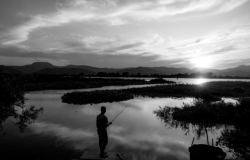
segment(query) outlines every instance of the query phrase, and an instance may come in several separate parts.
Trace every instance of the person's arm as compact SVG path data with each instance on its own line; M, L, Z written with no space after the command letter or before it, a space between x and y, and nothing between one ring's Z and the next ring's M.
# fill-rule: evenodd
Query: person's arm
M112 124L112 122L108 122L108 118L106 116L106 122L107 126L105 127L107 127Z

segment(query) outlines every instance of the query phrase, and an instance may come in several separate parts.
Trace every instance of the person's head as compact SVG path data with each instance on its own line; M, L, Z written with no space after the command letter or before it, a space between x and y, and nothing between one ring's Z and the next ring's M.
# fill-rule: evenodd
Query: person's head
M103 106L101 108L101 113L104 114L106 113L106 108L107 107Z

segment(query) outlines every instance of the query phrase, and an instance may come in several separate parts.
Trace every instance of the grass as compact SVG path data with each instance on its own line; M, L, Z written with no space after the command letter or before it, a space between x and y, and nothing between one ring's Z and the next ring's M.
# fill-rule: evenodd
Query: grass
M229 103L227 103L223 101L215 102L206 102L202 100L195 100L193 103L189 104L184 104L182 108L167 106L165 107L155 111L154 112L159 118L170 121L170 119L187 123L196 124L202 123L203 124L230 124L228 125L240 124L242 123L250 120L250 98L241 98L237 104Z
M177 84L161 85L152 86L148 87L138 88L123 89L118 92L117 90L101 91L80 92L68 93L63 95L63 99L68 99L63 101L64 102L74 104L79 104L80 101L82 105L83 104L92 103L113 102L118 100L123 101L123 100L127 100L127 97L133 98L137 96L152 97L152 98L159 97L178 97L176 98L185 97L192 97L197 99L201 99L206 102L217 101L221 100L221 97L250 97L250 82L209 82L202 85ZM123 92L122 93L119 99L114 95L119 94L119 92ZM88 98L92 96L93 98ZM106 101L101 101L104 100Z
M100 91L96 90L98 91L86 92L77 92L67 93L65 94L61 97L62 101L62 102L70 104L76 104L80 105L85 104L94 104L108 102L110 103L113 102L123 101L135 98L133 96L133 95L127 93L119 90L102 90Z
M205 99L210 100L214 99L216 100L220 100L217 98L224 97L245 97L250 96L250 83L248 82L209 82L199 85L182 84L162 85L139 88L126 89L128 90L126 91L132 94L143 96L156 97L192 97Z

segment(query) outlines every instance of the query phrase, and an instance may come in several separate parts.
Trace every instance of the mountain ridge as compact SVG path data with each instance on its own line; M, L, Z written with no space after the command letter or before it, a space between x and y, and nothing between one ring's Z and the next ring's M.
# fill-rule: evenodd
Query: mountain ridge
M1 65L0 66L0 73L9 74L24 74L22 72L7 66Z
M163 66L159 67L139 67L117 68L101 68L83 65L73 65L59 66L55 66L50 63L46 62L35 62L33 63L28 65L20 66L6 66L4 67L9 67L18 71L25 74L32 74L40 71L44 69L49 68L53 70L52 68L61 68L60 72L63 72L68 73L68 71L63 71L63 69L71 68L73 73L74 72L80 72L81 71L76 69L84 69L82 71L83 73L92 74L90 73L96 74L99 72L104 72L115 73L117 72L121 74L124 72L128 72L130 74L138 74L145 75L156 74L171 75L180 73L181 74L188 74L195 73L199 72L203 74L210 72L211 72L216 76L230 76L249 77L250 75L250 65L241 65L233 68L229 68L220 70L218 69L204 68L195 68L191 69L183 67L182 68L166 67ZM51 71L52 74L55 71ZM74 71L74 67L76 70ZM49 72L48 69L47 72Z
M79 68L46 68L44 69L43 69L37 72L34 73L37 74L46 74L61 75L65 75L63 74L70 75L88 74L87 75L95 74L94 72L87 70Z

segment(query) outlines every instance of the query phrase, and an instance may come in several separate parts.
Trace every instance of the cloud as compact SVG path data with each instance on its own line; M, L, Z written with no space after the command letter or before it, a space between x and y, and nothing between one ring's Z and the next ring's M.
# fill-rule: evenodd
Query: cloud
M138 55L142 55L142 53L148 53L153 54L152 52L148 52L149 48L152 47L156 46L163 43L164 39L160 36L158 34L154 34L149 37L150 38L144 39L127 39L117 36L113 38L109 38L97 36L91 36L76 40L77 39L64 40L60 40L61 45L59 50L63 50L60 52L67 53L72 52L86 54L84 53L89 53L102 55L103 54L118 55L125 54Z
M209 53L213 53L217 54L220 53L218 54L222 53L229 52L233 51L242 50L250 49L250 46L248 45L232 45L228 46L222 47L216 49Z
M134 42L134 43L122 45L117 47L106 50L103 51L106 52L113 52L117 53L117 51L126 50L133 48L139 47L145 44L143 43L145 42Z
M215 12L214 13L214 14L223 13L230 11L242 5L248 1L249 0L230 0L228 1L224 1L217 11Z
M61 26L68 23L77 22L94 22L99 21L113 25L122 25L130 22L137 21L142 21L157 20L166 17L195 12L200 11L209 11L213 13L222 13L227 12L236 8L242 5L248 1L246 0L198 0L172 0L168 1L158 0L153 1L151 0L147 0L143 1L139 0L126 0L128 1L120 0L75 0L71 1L67 1L63 4L58 3L56 4L57 12L46 15L33 15L30 20L11 29L6 33L0 37L3 45L17 44L28 40L30 33L40 28Z
M186 66L192 67L192 64L195 60L196 62L200 61L204 61L204 65L205 67L205 63L211 62L210 66L208 67L216 68L221 66L229 59L234 59L238 57L242 57L243 58L238 58L242 60L242 64L245 64L244 58L250 57L246 54L250 49L250 45L241 41L239 41L239 42L235 44L229 43L219 45L217 45L221 47L216 47L214 46L213 48L205 46L204 48L196 48L198 47L186 49L175 48L171 50L167 49L164 54L160 55L155 59L156 63L163 61L168 61L168 65L179 67L181 66L184 67L188 67Z
M117 39L119 38L108 38L97 36L88 36L90 37L86 37L81 40L83 42L87 44L95 44L93 45L103 44L105 45L107 43L113 43L119 40Z
M225 60L221 67L222 68L228 68L228 66L235 67L236 67L243 64L248 65L250 65L250 58L233 58L235 59L231 59Z
M161 44L165 41L162 37L157 34L151 36L153 37L148 41L147 42L147 46L153 46Z
M215 48L211 50L205 51L203 51L199 52L199 55L202 56L206 56L211 55L209 56L216 55L228 54L232 52L236 52L248 50L250 49L250 45L249 44L245 44L241 43L242 44L233 44L227 45L220 47Z
M20 48L15 46L1 47L0 45L0 63L8 65L10 64L11 59L16 59L15 63L11 63L17 65L21 65L25 62L24 64L31 63L35 61L46 61L56 65L78 64L82 64L97 67L125 67L132 66L136 67L140 66L155 66L154 60L158 57L155 53L146 52L142 49L137 49L134 53L126 54L128 53L113 54L109 53L103 54L97 54L97 48L91 49L87 49L83 47L79 47L78 44L73 44L73 48L71 45L67 46L63 44L62 48L51 49L44 51L38 51L30 49ZM163 65L167 62L165 61L156 64L159 65Z
M169 46L165 48L171 50L185 49L189 47L198 46L198 45L215 43L222 42L230 40L238 40L238 39L250 37L250 24L249 20L241 19L242 20L237 20L227 24L227 25L221 27L215 31L204 36L189 39L181 40L175 40L177 41L172 40L168 45Z
M193 64L197 67L198 66L202 66L206 68L227 68L223 66L230 66L230 62L229 64L228 61L235 61L234 63L242 64L246 64L249 63L245 61L245 59L249 59L247 52L250 51L250 45L248 44L234 44L236 45L229 44L231 45L227 45L220 47L219 47L206 51L201 51L195 54L191 54L186 57L186 61L184 60L181 61L186 62L185 65L188 65L189 62Z

